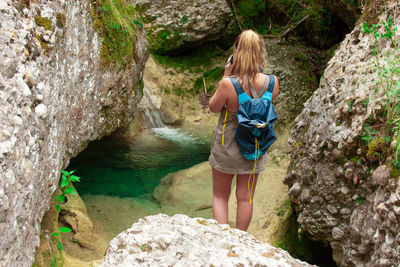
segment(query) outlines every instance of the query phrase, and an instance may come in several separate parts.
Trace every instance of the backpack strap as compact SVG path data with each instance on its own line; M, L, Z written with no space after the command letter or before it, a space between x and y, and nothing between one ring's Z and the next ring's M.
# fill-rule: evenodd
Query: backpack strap
M270 81L268 85L268 89L267 90L261 98L262 98L272 101L272 94L275 84L275 76L271 74L269 74L269 77Z
M233 77L229 77L233 85L238 96L238 98L239 104L249 99L251 99L249 95L246 93L244 91L240 83L237 79L238 78Z
M263 84L259 90L258 91L258 92L252 87L249 80L248 81L248 85L252 94L255 99L261 98L264 92L267 87L269 80L270 82L269 76L266 76Z

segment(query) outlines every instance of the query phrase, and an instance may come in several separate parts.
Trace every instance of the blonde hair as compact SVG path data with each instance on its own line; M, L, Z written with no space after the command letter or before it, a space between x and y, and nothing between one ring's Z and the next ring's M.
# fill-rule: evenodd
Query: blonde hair
M266 55L264 40L260 35L255 32L251 30L245 30L237 37L234 43L234 47L236 51L233 62L231 75L237 77L241 83L248 80L250 81L254 81L256 75L259 71L259 67L264 66L264 59Z

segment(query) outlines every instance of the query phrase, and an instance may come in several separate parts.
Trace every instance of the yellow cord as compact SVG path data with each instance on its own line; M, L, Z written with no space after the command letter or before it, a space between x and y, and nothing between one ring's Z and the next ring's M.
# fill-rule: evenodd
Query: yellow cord
M235 122L232 118L231 114L228 112L228 114L230 118L233 123L235 128L237 128L237 126Z
M223 127L222 138L222 142L221 143L223 147L224 145L224 132L226 124L227 117L228 111L226 108L226 114L225 115Z
M255 137L255 155L254 166L249 178L248 182L248 186L249 196L250 203L252 203L252 197L254 190L254 185L256 177L256 168L258 161L258 152L260 149L259 144L257 139ZM237 127L235 122L232 118L231 114L229 113L227 109L225 114L223 127L222 136L222 141L221 143L223 147L224 145L224 134L226 123L228 113L229 115L229 116L235 127L236 128ZM252 181L251 184L251 189L250 186L250 181Z
M252 202L252 197L254 190L254 185L256 177L256 166L258 162L258 158L257 155L260 148L259 145L258 141L255 137L255 158L256 158L254 162L254 166L249 178L248 182L249 200L251 204ZM250 189L250 182L252 179L252 184Z

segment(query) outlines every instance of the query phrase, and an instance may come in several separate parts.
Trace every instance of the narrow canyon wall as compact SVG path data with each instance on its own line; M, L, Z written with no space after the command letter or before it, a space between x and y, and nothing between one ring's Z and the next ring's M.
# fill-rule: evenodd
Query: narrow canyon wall
M399 29L400 1L389 1L386 8L376 6L377 2L367 1L367 5L361 18L352 32L348 34L329 63L320 82L320 86L306 103L304 109L295 121L290 142L292 146L292 162L284 182L290 187L289 194L298 214L298 221L303 229L312 239L322 241L330 245L333 250L333 257L339 266L397 266L400 261L400 185L398 169L394 160L394 150L397 142L390 139L394 132L381 130L389 123L384 111L389 95L382 91L398 87L400 65L398 44L400 39ZM370 33L362 26L365 21L369 22ZM371 22L377 23L375 35ZM386 30L381 21L386 23ZM394 102L399 99L394 95ZM394 25L389 25L391 19Z
M124 71L112 66L105 70L100 68L100 56L102 45L102 39L93 28L90 1L74 1L70 0L52 1L22 1L2 0L0 4L0 234L0 266L30 266L34 259L35 248L39 245L40 222L49 205L50 198L57 186L59 177L59 170L66 167L70 158L76 155L90 141L101 137L126 124L133 115L141 94L140 85L144 64L148 56L148 45L143 31L139 30L134 38L135 46L134 57Z

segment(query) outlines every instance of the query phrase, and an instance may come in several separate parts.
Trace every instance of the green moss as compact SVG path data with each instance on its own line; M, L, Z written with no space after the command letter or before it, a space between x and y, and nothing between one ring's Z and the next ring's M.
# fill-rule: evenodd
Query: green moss
M294 57L297 62L299 62L299 68L307 71L311 69L310 57L309 59L303 52L299 51L295 54L295 56Z
M336 44L332 46L327 50L326 54L329 58L333 57L335 52L337 49L339 45L340 44Z
M394 165L395 164L391 164L390 167L390 174L392 178L400 178L400 169L399 167Z
M157 37L162 39L164 40L168 38L170 35L171 37L171 32L167 30L162 30L157 33Z
M288 226L287 230L277 243L276 246L285 250L289 252L289 254L296 258L305 259L303 246L299 236L299 226L297 222L295 214L291 206L290 198L284 205L284 213L288 212Z
M384 137L379 137L381 138L376 138L371 141L368 146L367 155L369 158L377 153L382 153L384 150L385 146L385 142Z
M64 28L66 22L66 18L65 14L61 13L58 13L56 17L56 23L57 27L62 28Z
M134 59L136 46L136 38L137 32L144 26L138 15L134 7L126 0L90 0L92 8L91 13L93 20L93 26L103 38L101 52L101 66L104 68L114 64L121 68L129 64Z
M50 19L38 16L35 16L34 19L35 19L35 23L39 26L40 26L46 29L47 30L53 31L52 22Z
M39 42L40 43L42 48L44 49L46 53L50 51L51 51L52 47L50 46L49 42L48 42L44 39L42 35L37 34L36 37Z

